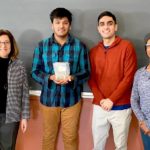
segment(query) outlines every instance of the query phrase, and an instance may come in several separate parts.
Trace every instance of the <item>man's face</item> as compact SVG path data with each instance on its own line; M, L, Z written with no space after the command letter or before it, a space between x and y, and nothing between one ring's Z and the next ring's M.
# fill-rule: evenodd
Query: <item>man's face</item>
M60 37L66 37L68 34L71 27L71 26L67 17L62 17L64 18L54 18L52 25L52 29L54 33L55 36Z
M117 23L116 25L112 17L106 16L102 17L99 21L98 26L98 30L103 39L110 39L114 38L115 34L115 33L117 30Z

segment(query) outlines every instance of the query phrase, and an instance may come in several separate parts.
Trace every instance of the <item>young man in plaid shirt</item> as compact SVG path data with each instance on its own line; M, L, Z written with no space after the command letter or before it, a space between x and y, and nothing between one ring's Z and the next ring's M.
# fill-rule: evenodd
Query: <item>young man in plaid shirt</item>
M72 14L67 9L63 8L56 8L51 12L50 17L51 20L53 33L51 37L40 42L34 53L33 63L32 70L32 76L36 81L42 85L42 90L40 100L42 105L41 106L43 117L43 130L44 128L42 150L54 150L56 145L56 141L59 127L59 124L61 124L64 144L65 150L78 150L78 129L79 119L81 107L81 92L83 88L83 85L87 80L89 76L89 67L88 52L86 47L81 41L69 34L70 28L71 30ZM69 62L70 66L70 75L63 79L57 80L56 76L54 73L53 62Z

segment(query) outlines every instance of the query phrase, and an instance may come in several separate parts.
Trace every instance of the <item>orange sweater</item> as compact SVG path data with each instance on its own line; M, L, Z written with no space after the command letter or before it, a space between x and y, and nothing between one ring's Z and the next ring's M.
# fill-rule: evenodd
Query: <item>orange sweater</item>
M94 95L94 98L93 103L99 105L100 101L105 98L108 98L112 100L115 106L130 104L130 99L132 84L134 76L137 66L136 55L135 50L133 46L129 41L121 39L120 37L116 36L116 39L108 49L105 49L102 41L97 45L93 48L91 49L90 54L91 71L91 75L89 81L89 85Z

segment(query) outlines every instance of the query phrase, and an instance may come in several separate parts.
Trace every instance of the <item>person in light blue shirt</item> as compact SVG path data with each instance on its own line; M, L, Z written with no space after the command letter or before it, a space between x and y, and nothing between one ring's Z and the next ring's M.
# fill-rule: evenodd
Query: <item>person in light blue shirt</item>
M143 142L144 146L144 150L149 150L150 148L150 61L147 65L143 67L138 70L137 71L134 78L134 82L132 90L131 99L131 106L139 122L139 125L141 129L141 135ZM146 35L144 40L145 42L145 47L146 53L148 57L149 61L150 59L150 33Z

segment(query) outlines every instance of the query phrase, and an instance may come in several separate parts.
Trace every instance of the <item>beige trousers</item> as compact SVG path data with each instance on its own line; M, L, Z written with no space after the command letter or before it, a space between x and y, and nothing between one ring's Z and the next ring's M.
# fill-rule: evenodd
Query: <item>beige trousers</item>
M60 124L61 124L63 137L64 145L65 150L77 150L78 148L78 128L80 115L81 107L81 101L79 102L73 106L67 108L55 107L49 107L42 105L41 106L42 113L43 117L43 137L42 146L42 150L54 150L56 149L56 145L57 137L59 129Z
M131 120L131 108L122 110L115 110L107 111L103 110L100 106L96 105L94 105L93 108L92 128L93 139L94 141L94 146L93 150L105 150L105 147L106 141L109 135L109 131L111 126L112 126L114 140L115 146L116 147L115 150L127 150L127 145L128 133Z

